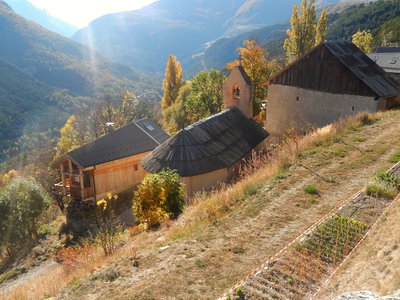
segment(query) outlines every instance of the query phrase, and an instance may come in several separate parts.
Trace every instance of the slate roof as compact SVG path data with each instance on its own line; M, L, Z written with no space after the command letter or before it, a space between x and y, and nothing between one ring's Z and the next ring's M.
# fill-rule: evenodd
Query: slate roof
M248 119L241 111L236 108L229 108L222 112L200 121L182 130L158 147L142 160L142 165L145 170L151 173L156 173L166 168L175 169L183 177L193 176L207 173L232 166L249 153L268 136L268 133L252 119Z
M395 53L390 52L384 53L372 53L368 55L372 60L388 73L400 73L400 50L399 48L399 52Z
M93 166L131 156L152 150L168 139L169 137L160 127L150 120L146 118L133 122L97 139L74 150L66 154L65 156L70 158L82 168Z
M377 96L384 98L393 96L400 95L400 87L398 83L380 67L374 62L363 52L351 42L339 41L341 42L329 42L323 43L339 60L363 82L377 94Z
M319 51L323 47L328 50L331 54L357 78L377 96L377 97L384 98L400 95L400 85L388 74L357 47L353 43L345 41L336 41L334 42L325 42L315 47L302 57L290 64L280 72L271 77L267 84L273 83L275 79L294 67L300 62L309 59L310 55L316 51ZM310 70L310 72L318 72L321 70Z
M247 74L242 65L238 65L237 67L245 81L248 85L253 85L253 84L250 78Z

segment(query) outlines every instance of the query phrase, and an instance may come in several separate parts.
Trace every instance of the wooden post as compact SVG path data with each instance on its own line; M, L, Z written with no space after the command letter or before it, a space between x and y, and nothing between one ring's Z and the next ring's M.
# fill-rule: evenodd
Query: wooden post
M64 163L62 162L60 167L61 169L61 177L62 181L63 195L66 196L67 196L66 187L65 179L64 168Z
M83 201L84 197L84 182L83 173L82 169L79 169L80 186L81 190L81 198Z

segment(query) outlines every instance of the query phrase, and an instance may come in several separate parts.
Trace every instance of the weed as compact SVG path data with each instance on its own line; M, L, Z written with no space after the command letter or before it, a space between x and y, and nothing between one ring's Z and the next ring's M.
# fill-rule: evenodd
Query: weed
M318 199L314 196L312 196L308 198L307 201L312 204L319 202L318 201Z
M381 172L376 174L376 177L379 181L384 182L388 184L393 187L398 188L396 189L400 188L400 178L392 174L385 172Z
M231 251L236 254L241 254L245 252L245 249L241 247L233 247Z
M204 260L200 259L197 259L195 262L196 266L200 268L206 268L208 266L208 262Z
M235 294L235 299L243 299L245 295L244 294L244 293L240 287L238 287L237 289L236 287Z
M389 184L382 182L373 182L369 184L368 184L366 188L366 194L370 196L384 198L389 199L393 199L397 194L397 188L395 188Z
M246 186L244 190L244 195L245 193L244 197L247 198L247 196L251 196L256 194L259 188L257 185L250 185Z
M363 142L367 140L366 138L362 137L356 137L352 140L355 142Z
M92 276L91 280L103 280L101 281L111 282L115 280L119 277L121 276L121 274L118 270L110 269L104 272L100 273L96 273Z
M293 283L293 279L291 277L287 277L286 280L287 283L291 285Z
M75 289L80 287L82 284L80 278L75 277L69 284L69 286L71 289Z
M311 184L310 185L306 185L303 187L303 191L308 194L313 195L317 195L319 194L319 190L316 185Z
M393 155L392 154L388 160L390 163L396 163L400 161L400 150L396 151Z

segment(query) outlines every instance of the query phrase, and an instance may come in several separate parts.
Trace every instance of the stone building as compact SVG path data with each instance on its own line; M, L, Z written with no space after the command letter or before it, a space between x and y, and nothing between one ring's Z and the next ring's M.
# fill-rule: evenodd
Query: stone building
M363 111L370 112L391 108L399 100L400 90L399 84L351 42L339 41L341 42L324 42L299 59L293 62L269 80L268 84L268 100L266 118L266 130L273 136L282 136L289 128L293 128L299 132L303 132L315 127L321 127L340 119Z
M142 160L143 168L150 173L157 173L166 168L177 170L185 186L187 197L199 191L211 189L218 184L227 182L236 175L240 164L253 150L261 148L268 133L252 119L254 86L241 65L233 69L224 84L224 99L225 111L209 117L183 129L158 147Z
M393 77L400 83L400 47L378 47L375 51L375 53L368 54L369 57L385 71Z

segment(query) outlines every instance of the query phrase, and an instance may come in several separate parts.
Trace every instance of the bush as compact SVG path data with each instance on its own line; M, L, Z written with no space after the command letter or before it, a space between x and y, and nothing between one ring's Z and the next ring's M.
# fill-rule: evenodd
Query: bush
M318 189L315 185L311 184L312 185L306 185L303 187L303 191L308 194L313 195L317 195L319 194L319 190Z
M147 174L143 180L139 185L137 190L134 194L134 202L133 206L134 214L138 221L147 228L153 228L160 225L162 221L168 218L176 218L182 211L184 207L184 189L177 172L168 169L156 174Z
M32 177L16 177L0 190L0 250L5 249L9 255L10 255L26 246L33 241L37 239L41 218L43 214L50 204L50 198L44 190L41 185L36 182Z

